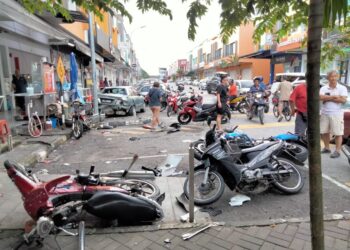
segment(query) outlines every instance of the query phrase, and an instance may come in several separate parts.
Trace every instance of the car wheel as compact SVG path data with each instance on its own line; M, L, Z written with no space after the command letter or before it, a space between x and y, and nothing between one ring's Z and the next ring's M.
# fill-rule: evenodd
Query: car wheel
M140 112L144 113L146 110L146 104L143 104L141 110L140 108Z

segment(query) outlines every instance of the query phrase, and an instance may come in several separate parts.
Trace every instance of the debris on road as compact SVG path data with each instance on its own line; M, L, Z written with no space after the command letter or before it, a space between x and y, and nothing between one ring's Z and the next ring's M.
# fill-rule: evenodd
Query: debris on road
M41 175L47 175L49 173L47 169L43 169L39 170L36 174Z
M241 194L238 194L234 196L230 199L229 205L234 207L235 206L242 206L244 202L252 200L251 199L251 198L245 195Z
M161 153L167 153L167 150L160 150L162 151L158 151Z
M69 165L71 164L67 163L62 164L65 166L71 166Z
M114 127L108 124L101 124L96 128L99 129L113 129Z
M170 238L169 240L168 238L164 240L164 243L169 244L171 243Z
M107 138L107 141L111 141L113 139L111 138Z
M104 163L109 164L113 163L111 162L113 161L107 161Z
M215 222L216 223L212 223L202 227L203 228L193 230L188 232L188 233L183 234L182 237L183 240L187 240L202 232L211 227L217 226L221 225L219 223Z
M171 175L175 172L177 167L181 161L183 157L184 156L174 155L170 154L170 156L169 154L163 163L162 163L158 169L161 171L161 175L166 177ZM168 152L166 150L162 150L161 153L164 153L162 151Z
M141 139L138 137L133 137L129 138L130 141L134 141L139 140Z
M188 139L181 141L184 143L191 143L193 141L191 140L186 140Z
M207 212L209 215L214 217L218 215L222 214L222 210L213 208L214 207L207 207L203 208L200 208L199 211L202 212Z

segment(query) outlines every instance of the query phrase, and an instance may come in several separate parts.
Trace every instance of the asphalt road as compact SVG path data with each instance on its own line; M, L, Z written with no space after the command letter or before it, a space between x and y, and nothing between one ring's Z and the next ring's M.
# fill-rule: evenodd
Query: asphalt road
M180 132L169 134L165 132L151 132L139 126L128 126L107 130L92 130L84 134L82 138L78 140L72 139L51 153L47 162L38 164L37 169L46 168L51 175L56 173L73 174L77 168L87 173L90 166L95 164L97 172L101 172L124 169L128 166L133 155L137 153L140 157L133 169L139 169L142 165L150 167L159 166L168 154L181 154L183 158L176 171L188 171L188 147L190 142L203 137L208 128L206 123L191 123L191 124L182 128ZM301 193L287 196L279 193L275 190L256 195L250 195L251 200L240 207L230 207L228 201L235 193L227 188L220 200L210 206L216 209L220 209L223 213L217 216L214 220L233 221L246 221L270 219L304 217L309 216L309 191L308 172L307 165L302 170L306 180L305 185ZM324 175L323 184L324 210L325 214L350 213L350 170L348 162L343 155L338 159L330 159L328 155L322 155L322 167ZM294 130L294 121L287 122L283 120L279 124L272 113L266 114L266 123L261 125L256 117L250 122L245 116L235 112L229 124L224 127L232 127L238 125L240 129L255 138L264 138ZM175 116L169 117L163 112L160 119L167 125L177 121ZM124 117L108 118L109 121L127 119ZM150 117L150 110L140 116L144 118ZM211 98L207 94L206 99Z

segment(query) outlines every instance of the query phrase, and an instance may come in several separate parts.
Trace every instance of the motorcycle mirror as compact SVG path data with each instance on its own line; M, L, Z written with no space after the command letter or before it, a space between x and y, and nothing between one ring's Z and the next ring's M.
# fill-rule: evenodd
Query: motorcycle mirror
M90 175L94 172L95 166L91 166L90 169L89 175Z
M237 125L233 128L232 132L234 132L238 127L238 125Z

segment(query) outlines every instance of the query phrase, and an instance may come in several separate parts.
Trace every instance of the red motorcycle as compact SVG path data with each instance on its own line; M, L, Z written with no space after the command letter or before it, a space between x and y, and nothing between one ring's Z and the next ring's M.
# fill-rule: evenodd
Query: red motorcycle
M196 122L208 121L207 122L209 126L211 122L211 121L216 120L217 113L217 109L216 104L202 104L202 100L203 100L202 96L192 96L189 101L185 102L183 110L178 114L178 122L181 124L185 125L191 122L191 121ZM229 110L227 107L227 110L223 117L222 122L223 124L228 122L228 121L231 117L231 115Z
M187 97L185 92L180 92L182 93L172 93L168 95L167 102L167 116L169 117L174 113L176 114L179 110L183 108L183 104L190 99Z
M90 167L90 174L81 174L78 170L76 176L67 175L59 177L47 182L40 181L35 175L28 171L21 165L14 162L5 161L4 164L8 175L21 193L25 209L30 216L35 221L35 225L29 233L25 233L22 242L14 249L18 249L24 244L29 245L34 242L41 246L44 239L50 234L57 234L61 232L72 235L78 235L67 230L67 228L77 228L79 224L79 232L84 232L84 230L80 230L83 224L84 218L81 217L84 211L106 222L116 221L120 224L134 224L147 223L157 221L163 218L163 211L160 204L164 199L165 195L159 195L159 188L151 182L143 180L131 179L124 179L128 172L126 169L120 178L115 177L116 172L112 172L104 174L94 174L94 167ZM83 247L84 235L79 235L79 245ZM135 158L129 167L130 169L137 158Z

